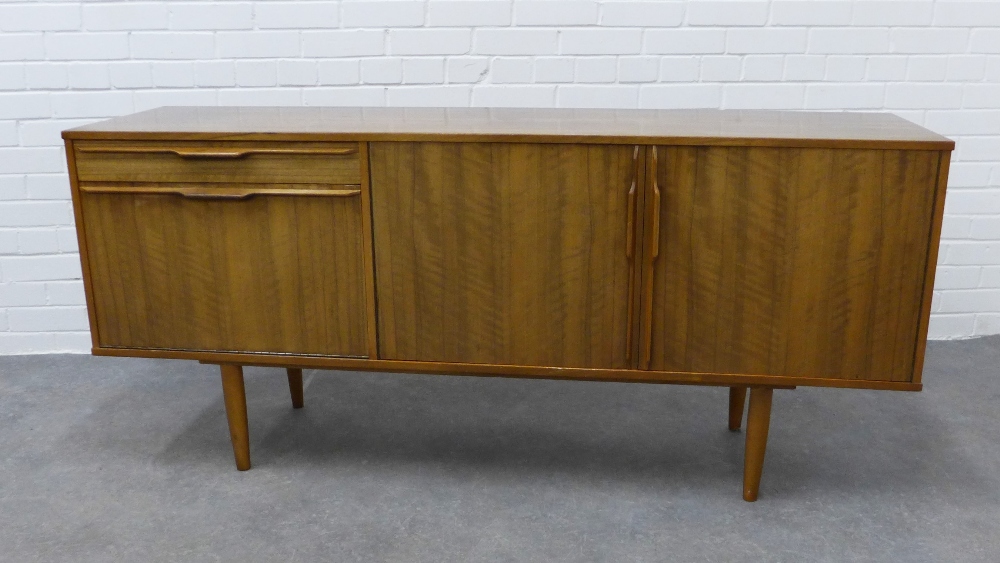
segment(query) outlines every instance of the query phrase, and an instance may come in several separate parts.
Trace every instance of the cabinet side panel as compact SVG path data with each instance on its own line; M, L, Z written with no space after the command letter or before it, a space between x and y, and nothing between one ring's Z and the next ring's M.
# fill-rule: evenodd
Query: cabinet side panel
M193 201L174 195L83 193L82 198L93 283L95 313L101 328L101 346L171 349L368 356L362 252L360 198L258 196L244 201Z
M929 244L920 320L917 336L917 349L915 355L912 382L921 383L929 326L929 321L932 302L935 276L937 267L947 185L951 155L951 151L941 151L939 155L939 160L936 185L934 212L929 240Z
M79 183L75 156L74 141L65 140L65 153L67 158L68 172L71 190L71 197L80 258L81 266L92 346L99 346L99 328L95 309L90 264L88 258L88 245L85 233L83 210L80 196Z
M651 369L873 380L908 381L912 370L932 205L936 153L917 151L844 150L725 147L667 149L657 172L665 194L662 208L661 255L655 267L653 354Z
M627 347L629 263L626 251L628 190L636 174L632 146L605 146L457 143L370 143L380 350L381 359L578 367L627 367Z
M896 291L886 290L885 299L896 301L897 319L892 346L893 364L892 381L911 381L913 377L915 352L919 331L926 269L935 265L928 263L929 245L937 243L931 240L939 157L937 152L892 150L885 152L883 181L884 209L898 210L896 215L887 217L886 227L896 229L896 254L883 257L883 272L894 267L895 271L888 278ZM883 240L891 240L888 234ZM880 287L888 286L880 281Z

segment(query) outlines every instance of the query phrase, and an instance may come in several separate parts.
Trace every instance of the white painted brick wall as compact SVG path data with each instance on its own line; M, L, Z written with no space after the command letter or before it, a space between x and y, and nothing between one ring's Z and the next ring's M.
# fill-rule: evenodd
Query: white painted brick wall
M1000 1L893 0L474 0L118 1L6 0L0 4L0 354L88 350L89 339L60 130L88 122L163 105L432 105L693 108L704 107L890 111L955 139L959 143L953 160L931 326L933 339L1000 333Z

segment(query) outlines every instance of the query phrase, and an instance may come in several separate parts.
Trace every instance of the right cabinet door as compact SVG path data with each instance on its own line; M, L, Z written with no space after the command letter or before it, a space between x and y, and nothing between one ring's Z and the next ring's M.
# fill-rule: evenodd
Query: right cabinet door
M932 151L735 147L659 147L649 152L648 165L653 172L647 184L647 223L644 258L643 321L640 362L652 370L901 381L912 378L940 153Z

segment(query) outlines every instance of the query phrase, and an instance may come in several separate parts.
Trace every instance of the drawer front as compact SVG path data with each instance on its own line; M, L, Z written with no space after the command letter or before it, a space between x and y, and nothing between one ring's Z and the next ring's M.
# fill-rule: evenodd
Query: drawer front
M74 144L78 177L81 182L175 182L302 184L359 184L361 180L361 166L358 143L244 142L149 142L81 141Z
M181 193L81 191L80 195L99 344L105 347L368 357L362 202L357 192L333 197L275 195L262 189L261 193L239 194L218 193L211 197Z

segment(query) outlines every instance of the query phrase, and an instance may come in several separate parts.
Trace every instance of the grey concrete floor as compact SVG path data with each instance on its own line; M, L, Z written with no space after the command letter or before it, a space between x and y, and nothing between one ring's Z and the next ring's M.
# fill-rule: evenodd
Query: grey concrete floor
M740 500L743 434L726 431L726 390L721 388L306 371L306 409L292 411L282 369L246 369L253 470L234 471L217 369L192 362L98 358L68 355L0 357L0 561L396 561L400 562L557 561L891 561L895 562L1000 561L1000 337L968 341L929 344L924 393L799 388L776 393L760 501L752 504Z

